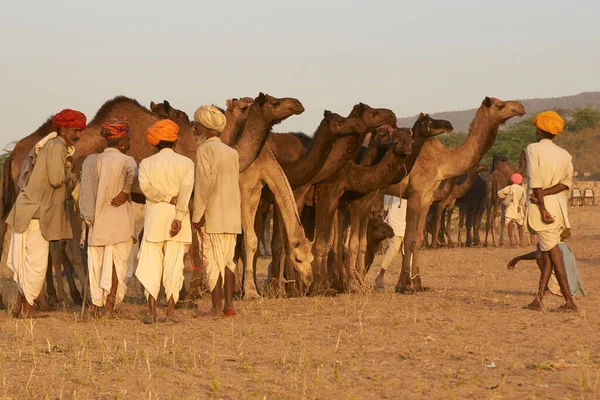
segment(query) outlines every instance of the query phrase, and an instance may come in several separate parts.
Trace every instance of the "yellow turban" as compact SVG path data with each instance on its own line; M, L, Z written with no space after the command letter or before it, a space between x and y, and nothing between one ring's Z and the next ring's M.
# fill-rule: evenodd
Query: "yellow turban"
M564 125L564 121L559 114L554 111L546 111L542 112L535 116L532 122L539 129L554 135L557 135L563 131Z
M155 125L148 130L146 136L147 140L152 146L156 146L160 141L175 142L177 139L179 130L179 126L174 122L168 119L164 119L155 123Z
M224 130L226 123L226 119L222 112L217 108L213 106L209 105L205 105L198 108L194 114L194 120L202 125L207 128L215 131L220 133Z

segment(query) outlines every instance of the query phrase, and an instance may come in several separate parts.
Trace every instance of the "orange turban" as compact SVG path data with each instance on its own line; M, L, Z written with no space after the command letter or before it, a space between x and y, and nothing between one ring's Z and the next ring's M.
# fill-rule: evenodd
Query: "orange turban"
M164 119L155 123L155 125L148 130L146 136L147 140L152 146L156 146L160 141L175 142L177 139L179 130L179 126L174 122L168 119Z
M121 138L125 136L129 133L130 127L126 117L121 118L112 118L104 122L101 128L100 132L101 136L109 140Z
M55 115L52 119L53 125L57 128L62 128L60 127L85 130L87 121L85 115L78 111L70 109L64 109Z
M564 125L564 121L559 114L554 111L546 111L540 113L534 117L532 121L535 126L541 130L553 135L557 135L563 131Z
M513 184L515 184L519 185L522 183L523 179L522 175L518 174L520 173L516 173L512 175L511 176L511 180Z

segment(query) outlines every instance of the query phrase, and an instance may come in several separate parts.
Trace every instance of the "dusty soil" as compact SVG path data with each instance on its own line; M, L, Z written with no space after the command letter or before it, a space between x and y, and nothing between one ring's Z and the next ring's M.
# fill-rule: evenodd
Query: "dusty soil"
M423 280L432 290L411 297L392 293L399 271L399 260L388 273L385 291L325 297L237 301L238 318L191 320L189 310L179 310L183 323L145 326L139 320L143 305L123 304L116 320L82 320L74 307L55 312L40 320L16 320L1 312L0 316L0 398L225 398L288 399L311 398L330 399L387 398L432 399L436 398L597 399L600 391L600 227L600 207L572 209L573 237L568 241L576 256L588 297L576 299L580 314L529 311L520 308L531 301L539 275L534 262L522 262L512 273L505 268L509 258L532 249L488 248L423 251ZM0 291L9 302L14 301L14 284L8 279L0 281ZM547 298L547 306L551 309L563 304L561 297ZM205 310L208 306L208 295L199 304Z

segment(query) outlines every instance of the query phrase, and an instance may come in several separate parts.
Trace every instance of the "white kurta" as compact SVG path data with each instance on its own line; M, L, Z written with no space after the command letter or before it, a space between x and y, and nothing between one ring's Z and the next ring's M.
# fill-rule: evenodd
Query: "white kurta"
M191 240L191 227L188 206L194 184L194 163L189 159L176 153L170 149L163 149L158 153L140 162L139 177L140 188L146 197L144 228L144 237L140 246L138 266L135 275L144 287L146 296L151 295L156 299L160 290L161 276L168 300L172 296L177 303L179 292L183 284L184 255ZM181 220L181 231L172 238L169 233L174 219ZM177 206L170 204L171 198L178 196Z
M502 199L508 199L508 206L506 210L506 219L514 221L521 226L524 222L525 211L526 195L525 187L516 184L512 184L498 191L498 196Z
M408 201L395 196L384 195L384 210L387 210L387 215L384 221L393 228L395 237L396 236L404 237L406 227L406 222L407 202Z
M528 178L527 210L529 227L538 234L541 251L548 251L557 245L560 240L560 235L563 229L571 227L568 218L568 190L554 195L545 196L544 201L546 208L556 222L549 224L543 222L538 205L529 202L529 194L536 188L548 189L560 183L570 188L572 187L573 166L571 155L565 150L556 145L550 139L543 139L537 143L533 143L527 146L526 151Z
M18 233L13 229L7 259L7 264L14 274L14 279L20 291L30 305L34 305L34 300L39 296L44 284L48 262L49 246L49 242L45 240L41 232L39 219L31 220L27 229L22 233Z

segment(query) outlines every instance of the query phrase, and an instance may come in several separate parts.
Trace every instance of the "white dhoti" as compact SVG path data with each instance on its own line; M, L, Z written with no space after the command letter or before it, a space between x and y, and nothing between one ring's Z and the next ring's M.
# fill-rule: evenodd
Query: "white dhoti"
M121 303L127 291L126 278L131 251L133 243L133 238L128 239L130 240L112 245L104 246L88 246L88 262L90 289L92 303L100 308L105 305L112 286L112 278L113 264L118 281L118 285L115 304Z
M399 253L403 243L403 236L393 236L390 240L390 242L387 250L381 265L382 270L386 270L391 264L393 260Z
M184 256L189 245L185 243L177 241L150 242L143 238L138 255L139 259L135 275L144 287L145 296L151 295L156 300L160 291L161 277L167 299L173 298L176 303L179 299L179 293L183 285L184 279Z
M30 305L33 305L34 301L39 295L43 287L48 265L49 243L42 235L38 219L33 219L25 232L18 234L13 229L7 260L8 267L11 268L14 274L14 279L20 291Z
M209 290L212 292L217 285L219 277L222 277L222 287L224 285L225 273L225 268L228 268L234 274L235 268L234 258L237 234L228 233L219 233L209 234L202 231L199 235L203 235L203 247L202 252L205 264L205 268L208 280ZM199 242L202 243L202 237Z
M559 227L547 230L540 231L534 232L537 234L540 248L540 250L545 252L549 251L553 248L558 245L561 240L561 234L564 229L561 225Z

